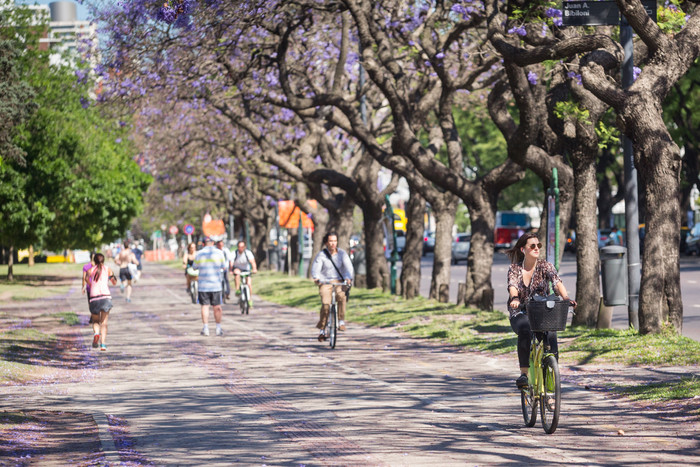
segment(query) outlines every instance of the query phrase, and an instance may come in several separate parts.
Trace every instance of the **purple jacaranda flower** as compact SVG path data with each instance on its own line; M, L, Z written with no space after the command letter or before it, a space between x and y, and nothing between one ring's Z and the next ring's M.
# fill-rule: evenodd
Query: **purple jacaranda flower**
M548 18L554 18L558 17L561 18L562 16L562 12L561 10L556 8L551 7L546 9L545 14Z
M641 68L637 67L633 67L633 79L635 82L637 78L642 71Z
M80 103L83 109L87 109L90 105L90 104L89 100L84 97L80 97Z
M530 83L530 84L535 85L537 84L538 76L535 72L531 71L530 70L527 74L527 78Z
M522 26L513 27L507 31L510 34L515 33L523 37L527 35L527 31L525 30L524 26L520 25Z
M582 80L581 75L580 75L575 72L571 71L567 73L567 77L574 80L580 85L582 84Z
M444 59L445 55L443 52L439 52L436 54L436 58L441 60Z

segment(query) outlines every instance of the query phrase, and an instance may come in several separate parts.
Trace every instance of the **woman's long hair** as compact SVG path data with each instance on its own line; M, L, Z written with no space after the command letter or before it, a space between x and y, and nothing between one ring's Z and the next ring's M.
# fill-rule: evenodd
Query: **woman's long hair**
M512 263L523 263L525 256L521 250L527 243L530 238L538 238L538 235L535 233L526 233L521 235L515 244L511 249L506 250L506 254L510 259Z
M93 258L95 265L95 271L93 275L92 280L93 282L97 282L99 279L101 275L102 270L104 266L104 255L100 253L96 253Z

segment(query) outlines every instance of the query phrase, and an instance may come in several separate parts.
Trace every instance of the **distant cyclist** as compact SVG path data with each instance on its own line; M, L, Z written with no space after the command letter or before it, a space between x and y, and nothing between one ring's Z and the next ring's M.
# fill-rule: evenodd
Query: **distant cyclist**
M222 251L214 247L214 241L209 237L205 237L204 240L205 247L198 252L195 259L193 267L199 271L198 282L199 282L198 293L198 301L201 305L201 315L203 326L201 333L204 337L209 335L208 321L209 317L209 306L213 307L214 318L216 323L216 335L223 336L223 331L221 326L222 314L222 269L225 263L225 258Z
M223 292L227 300L231 299L230 298L230 290L229 271L231 270L232 264L233 256L229 249L224 245L224 240L218 240L215 244L216 247L224 253L225 261L225 266L223 270L224 280L224 288Z
M237 245L237 249L233 254L233 261L232 266L233 270L236 294L240 294L240 274L243 272L249 272L253 274L257 273L257 267L253 252L246 248L246 241L240 240ZM249 274L246 279L251 295L252 297L252 280ZM253 301L249 300L251 307Z
M182 262L183 260L183 268L185 271L186 281L187 285L185 290L189 293L192 280L197 276L190 274L196 256L196 244L192 241L188 246L186 251L184 252Z
M575 308L576 302L570 299L566 289L553 264L539 257L542 246L536 233L525 233L517 241L513 248L506 251L512 262L509 269L507 277L507 284L509 296L508 305L511 327L518 336L517 343L517 351L521 375L515 380L518 388L527 387L528 381L529 359L531 339L531 331L528 317L521 307L536 294L548 296L550 283L564 300L569 300ZM558 356L557 332L548 332L549 345L552 353Z
M344 321L345 317L346 297L343 285L348 286L352 284L354 273L353 265L349 256L344 250L338 248L338 241L336 232L327 232L323 239L325 248L315 256L311 269L311 277L319 288L319 292L322 303L319 321L316 326L320 331L317 340L322 341L326 340L325 331L329 314L332 297L332 290L335 288L339 319L338 324L338 330L345 331L346 327ZM343 283L341 284L329 284L330 280Z

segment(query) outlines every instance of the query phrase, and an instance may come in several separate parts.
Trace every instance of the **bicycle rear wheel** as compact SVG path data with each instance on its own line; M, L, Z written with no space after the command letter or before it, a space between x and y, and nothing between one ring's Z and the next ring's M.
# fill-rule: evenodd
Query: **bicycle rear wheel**
M527 386L529 387L521 389L521 404L524 421L527 427L531 427L535 425L537 417L537 401L534 396L534 390L531 384Z
M335 348L337 335L337 309L336 305L332 305L330 310L329 317L330 326L329 333L329 342L331 348Z
M544 382L544 391L540 402L541 420L544 431L549 434L553 434L558 425L561 403L561 391L560 374L557 361L553 354L543 358L542 367Z
M196 304L198 300L198 282L193 280L190 284L190 290L191 300L193 304Z

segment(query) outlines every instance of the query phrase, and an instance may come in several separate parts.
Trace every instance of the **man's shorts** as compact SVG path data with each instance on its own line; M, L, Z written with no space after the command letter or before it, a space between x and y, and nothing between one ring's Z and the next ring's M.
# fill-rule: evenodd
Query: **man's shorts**
M207 305L216 306L221 305L222 301L222 291L210 292L206 292L198 291L198 300L201 305Z
M248 267L238 267L234 266L234 274L245 273L250 272L250 268Z
M92 315L97 315L101 312L108 312L114 307L110 298L104 298L102 299L96 300L89 303L89 310Z
M120 268L119 275L119 279L122 281L128 280L132 280L132 276L127 267L123 268Z

